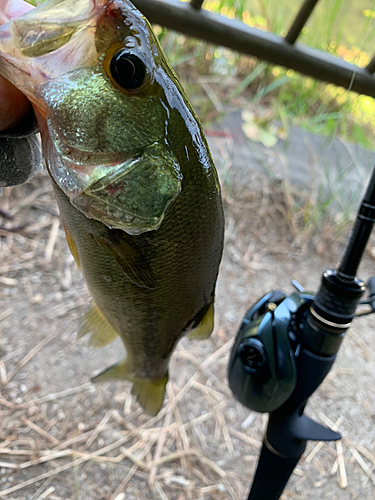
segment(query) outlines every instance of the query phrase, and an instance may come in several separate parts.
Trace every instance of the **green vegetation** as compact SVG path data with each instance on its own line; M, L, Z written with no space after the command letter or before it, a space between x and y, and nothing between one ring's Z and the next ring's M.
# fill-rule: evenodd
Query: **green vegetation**
M260 127L268 132L267 125L276 120L283 122L283 136L291 125L301 126L312 132L328 136L338 135L369 149L375 149L375 106L374 99L348 92L344 89L305 77L294 71L269 65L254 58L239 55L223 48L212 46L157 27L157 32L168 56L187 86L203 122L216 118L223 105L232 103L243 107L256 104L255 121ZM359 66L366 66L373 54L375 43L375 0L320 0L302 33L298 41L305 44L331 53ZM205 0L204 8L231 18L236 17L251 26L285 35L303 0ZM202 78L210 81L209 100L207 100L207 86L202 89ZM27 0L34 5L44 0ZM225 76L225 85L221 83Z
M281 120L286 129L292 125L299 125L313 132L329 136L338 135L369 149L375 149L375 106L372 98L348 92L344 89L305 77L294 71L269 65L254 58L239 55L220 47L215 47L160 29L158 32L167 54L187 85L192 84L192 93L197 95L196 105L203 120L213 118L218 110L215 102L207 103L207 95L200 99L196 76L208 78L219 102L223 104L251 105L255 103L261 108L259 120L265 126L275 120ZM359 66L365 66L369 61L375 46L375 0L320 0L313 14L303 30L299 42L333 54ZM236 17L251 26L285 35L302 1L288 0L206 0L203 7L231 18ZM225 80L225 85L214 85L217 80Z
M375 107L373 98L349 92L341 88L303 76L297 72L263 62L156 26L155 30L173 66L180 76L195 109L206 127L232 109L242 109L243 131L251 141L259 141L271 149L279 138L284 139L287 147L289 128L296 125L329 138L339 136L363 147L375 150ZM360 66L365 66L372 56L375 46L375 0L320 0L298 41L305 44L330 53ZM310 193L297 192L285 183L281 186L270 171L270 179L283 196L284 216L290 220L296 234L305 234L319 227L321 235L327 226L331 235L333 226L340 230L345 226L357 204L363 186L359 183L357 188L352 182L349 194L347 188L349 175L356 165L343 166L338 157L336 168L329 169L324 173L325 185L316 186ZM206 0L203 7L231 18L236 17L251 26L285 35L303 0ZM335 208L336 217L332 220L330 208ZM43 0L28 0L32 3L39 3ZM227 186L228 196L232 187Z
M191 100L205 126L209 128L211 123L218 120L229 110L236 108L242 109L243 131L251 141L258 141L271 148L279 138L286 140L286 148L290 127L295 125L327 137L327 143L336 135L366 148L375 150L375 102L373 98L348 92L344 89L306 77L294 71L279 67L218 47L157 27L157 32L168 56L182 79ZM319 242L324 234L336 237L347 227L355 211L363 189L363 180L355 164L344 166L339 157L334 169L326 166L321 183L308 192L302 192L290 186L285 180L280 183L270 172L273 194L281 193L284 217L288 220L297 238L304 238L319 231ZM303 30L299 42L333 54L359 66L365 66L373 55L375 44L375 0L320 0L316 10ZM206 0L204 7L228 17L236 17L251 26L285 35L303 0ZM348 179L353 179L353 170L357 180L348 187ZM230 198L232 187L228 185L224 190ZM255 193L245 193L249 196Z

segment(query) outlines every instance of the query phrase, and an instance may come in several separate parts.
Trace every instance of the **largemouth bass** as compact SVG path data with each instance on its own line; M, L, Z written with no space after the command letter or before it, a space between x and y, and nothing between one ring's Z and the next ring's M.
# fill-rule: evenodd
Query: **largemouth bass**
M101 346L120 336L126 348L126 358L95 377L94 381L127 380L133 383L133 391L142 407L150 414L155 415L161 407L168 378L168 361L179 339L187 333L196 338L208 338L213 328L214 292L223 245L224 218L218 178L201 126L149 23L128 0L48 0L42 5L0 27L0 72L26 95L33 104L42 137L42 148L57 199L70 250L82 272L94 302L84 319L79 336L91 332L90 345Z

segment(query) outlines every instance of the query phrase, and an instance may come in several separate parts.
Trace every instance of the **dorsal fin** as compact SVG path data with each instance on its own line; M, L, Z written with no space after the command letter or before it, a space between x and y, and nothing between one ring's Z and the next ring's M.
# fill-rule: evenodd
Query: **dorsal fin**
M82 325L78 333L77 338L81 338L88 333L92 333L88 344L93 347L102 347L108 344L117 338L118 334L117 332L109 322L97 305L94 303L86 313L84 317Z

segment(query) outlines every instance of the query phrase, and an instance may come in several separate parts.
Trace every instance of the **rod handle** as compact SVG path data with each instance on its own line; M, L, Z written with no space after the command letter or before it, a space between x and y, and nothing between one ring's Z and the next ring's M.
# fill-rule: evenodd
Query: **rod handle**
M298 462L300 457L284 458L271 452L264 442L263 444L258 464L251 490L248 497L248 500L278 500L281 496L284 489L294 469Z

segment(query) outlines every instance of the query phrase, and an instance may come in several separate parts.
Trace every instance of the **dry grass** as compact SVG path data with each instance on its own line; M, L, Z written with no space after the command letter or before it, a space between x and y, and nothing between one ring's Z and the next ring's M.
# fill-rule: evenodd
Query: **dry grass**
M107 384L94 389L83 366L91 351L71 338L75 326L68 321L80 317L87 302L87 293L68 253L47 178L40 176L29 185L6 191L0 200L0 209L12 217L2 220L0 244L0 281L4 290L18 290L19 299L8 300L6 295L1 295L0 330L4 343L0 360L0 499L76 499L130 500L137 498L172 500L212 500L245 498L255 466L265 424L264 416L250 413L233 399L226 381L226 368L234 332L233 319L227 315L233 309L237 323L251 300L263 293L278 276L272 269L267 279L265 272L275 260L290 260L299 249L288 219L288 203L283 190L274 190L270 184L260 178L253 178L261 189L253 189L251 197L246 199L234 190L224 192L227 214L226 252L218 292L219 327L211 340L202 343L203 347L185 341L178 346L171 365L172 376L163 409L155 418L146 417L131 398L127 384ZM350 408L336 421L336 426L345 431L344 440L337 444L310 444L304 460L296 470L284 498L371 498L363 495L373 494L375 455L373 443L360 440L361 430L351 433L348 429ZM60 375L51 368L53 361L61 359L60 351L68 364L81 352L73 377L80 383L73 387L66 367ZM375 353L365 348L354 331L351 349L367 363L374 363ZM323 392L315 407L320 410L320 420L334 427L328 416L332 405ZM21 325L27 331L34 320L37 324L35 337L12 336L12 332ZM365 408L372 396L371 392L361 401L361 416L371 421L373 408ZM248 287L248 280L255 284L253 292L240 299L238 288L233 293L233 285ZM329 382L330 389L345 375L345 369L331 371ZM47 328L40 313L47 299ZM56 335L65 325L69 333ZM41 387L33 386L30 381L40 380ZM21 303L26 316L19 318ZM50 381L65 388L55 390Z

